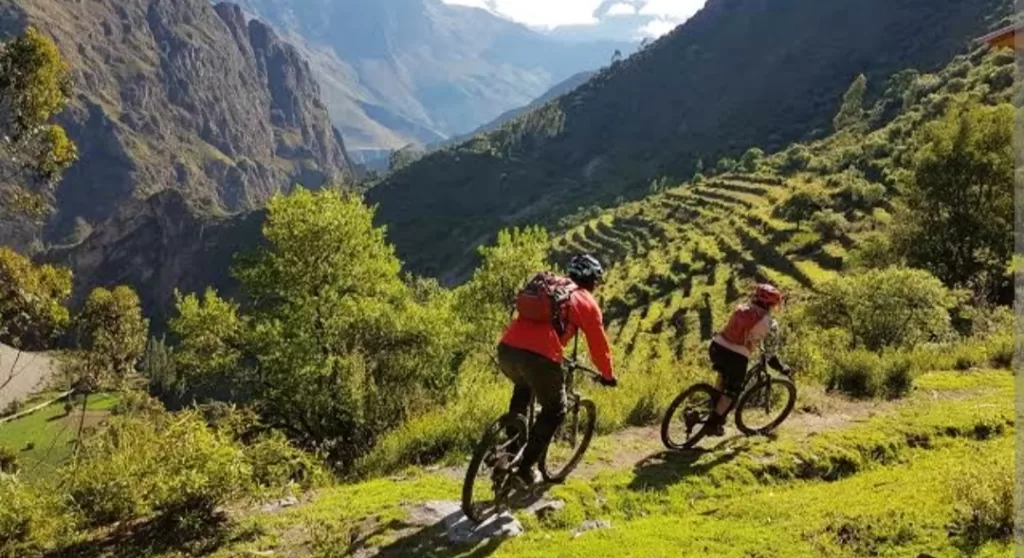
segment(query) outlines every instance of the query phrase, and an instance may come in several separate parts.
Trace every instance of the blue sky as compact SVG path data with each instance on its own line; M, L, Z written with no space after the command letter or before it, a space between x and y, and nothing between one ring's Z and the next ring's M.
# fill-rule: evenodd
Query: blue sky
M575 28L596 27L614 24L620 28L626 22L636 38L661 36L686 20L702 7L706 0L443 0L447 3L479 7L530 26L549 29L568 26Z

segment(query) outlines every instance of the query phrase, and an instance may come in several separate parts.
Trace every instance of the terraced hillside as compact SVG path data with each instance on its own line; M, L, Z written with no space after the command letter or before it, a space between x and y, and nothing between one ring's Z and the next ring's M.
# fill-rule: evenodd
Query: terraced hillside
M781 179L746 175L727 175L694 185L684 185L628 205L577 226L554 242L554 260L561 261L578 252L592 252L611 264L607 286L602 293L614 343L632 358L646 359L664 353L676 353L693 342L709 338L714 327L720 325L726 304L739 298L746 280L771 281L787 289L808 287L840 270L846 248L855 241L846 233L830 241L793 223L773 217L773 211L794 185Z
M866 236L887 229L900 190L899 173L904 171L915 130L941 113L956 99L978 97L990 105L1008 101L1012 82L1012 54L979 52L959 57L938 74L915 76L913 81L887 93L869 113L878 116L871 128L842 132L806 146L798 145L758 162L754 172L728 172L670 188L604 212L567 230L552 241L552 262L564 262L574 253L590 251L609 265L606 286L599 290L613 342L628 364L682 356L686 349L709 337L725 318L722 314L756 281L769 281L798 296L844 269L851 253ZM795 195L815 192L819 205L798 221L789 207ZM904 105L893 111L894 98ZM886 111L896 114L884 121Z

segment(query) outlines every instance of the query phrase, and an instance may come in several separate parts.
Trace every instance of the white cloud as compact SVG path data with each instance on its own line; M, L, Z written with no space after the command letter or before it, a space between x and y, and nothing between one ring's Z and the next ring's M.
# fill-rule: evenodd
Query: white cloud
M609 7L605 14L606 16L627 15L635 15L637 12L636 8L632 5L624 3L618 3Z
M554 27L560 25L583 25L600 23L593 14L602 1L600 0L443 0L449 4L457 4L488 8L511 19L528 25L546 27Z
M653 19L638 30L638 34L641 38L648 37L657 38L671 31L680 24L683 22L679 21L674 21L667 19Z
M478 7L531 26L551 28L568 25L596 25L601 23L595 15L596 10L605 2L601 0L442 0L446 3ZM703 6L706 0L633 0L615 3L608 8L603 16L636 16L647 19L639 21L637 32L640 37L648 36L657 37L669 31L689 18Z

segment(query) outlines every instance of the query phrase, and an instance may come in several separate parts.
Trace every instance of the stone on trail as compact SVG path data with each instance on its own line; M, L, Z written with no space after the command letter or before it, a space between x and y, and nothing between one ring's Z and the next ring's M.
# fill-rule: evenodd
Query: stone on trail
M295 506L299 503L297 498L293 496L290 496L267 504L262 507L262 511L265 512L270 513L278 511L284 508Z
M448 543L457 545L466 544L475 544L494 538L519 536L524 530L520 522L507 512L492 517L478 526L464 514L459 503L451 501L431 501L409 508L409 519L412 523L424 526L443 525Z
M526 511L533 514L540 519L541 519L555 512L559 511L565 507L565 503L563 500L551 499L544 499L536 502L526 508Z
M606 520L587 520L572 532L573 539L579 536L584 532L592 530L610 528L612 525L610 521Z

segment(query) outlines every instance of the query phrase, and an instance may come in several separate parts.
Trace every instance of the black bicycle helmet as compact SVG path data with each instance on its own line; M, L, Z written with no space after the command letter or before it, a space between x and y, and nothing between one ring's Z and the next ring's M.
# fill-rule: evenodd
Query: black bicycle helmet
M588 284L596 284L602 282L604 271L600 262L594 257L588 254L582 254L573 257L568 266L568 275L574 282Z

